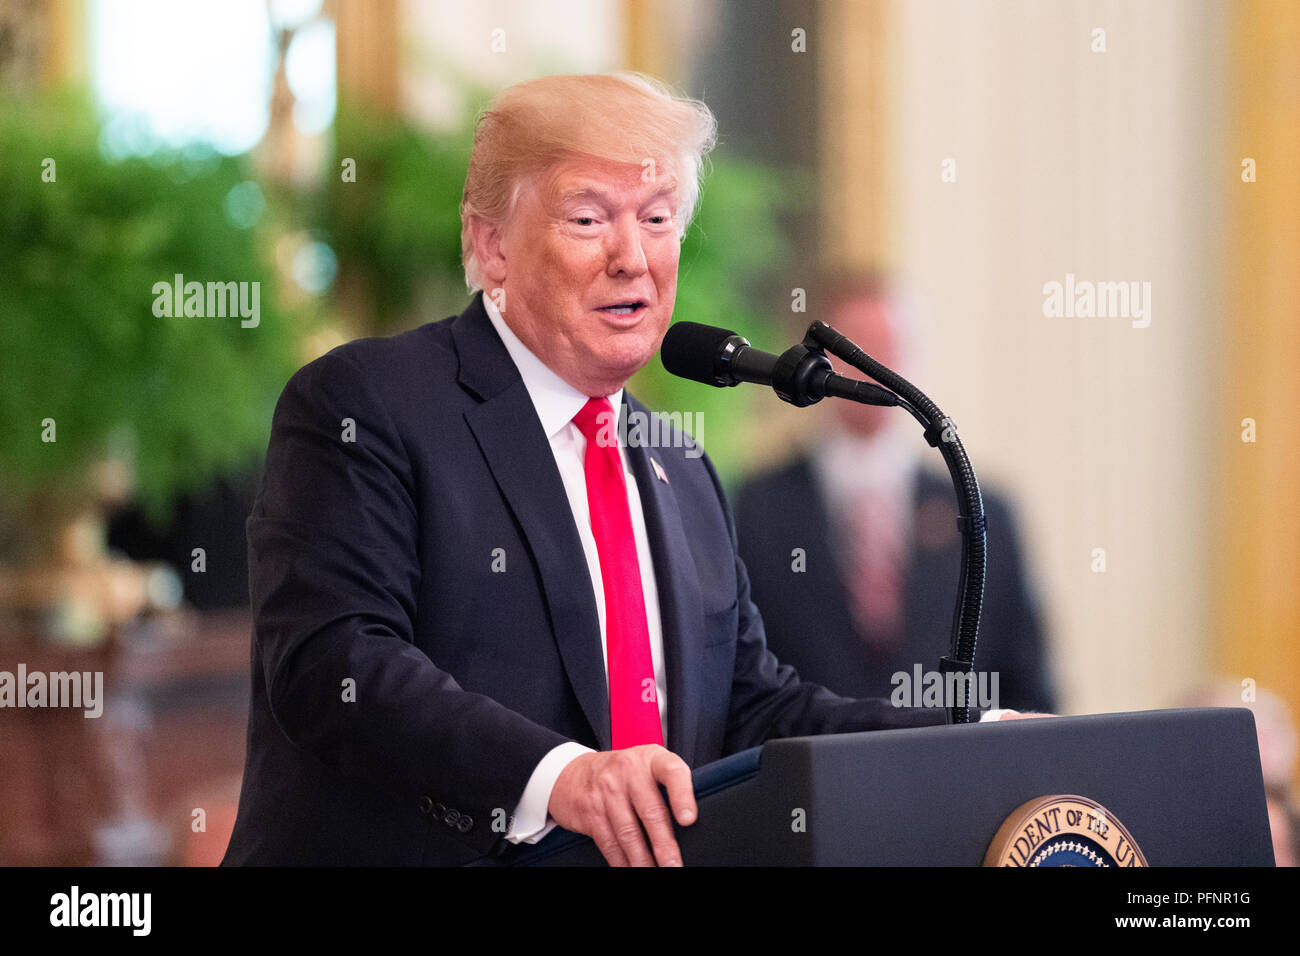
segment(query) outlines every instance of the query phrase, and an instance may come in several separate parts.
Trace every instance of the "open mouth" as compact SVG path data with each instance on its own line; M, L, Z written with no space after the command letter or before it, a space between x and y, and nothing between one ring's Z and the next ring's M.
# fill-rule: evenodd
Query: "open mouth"
M613 304L598 308L598 311L602 311L612 315L625 316L630 316L638 313L646 307L646 303L641 300L630 300L626 302Z

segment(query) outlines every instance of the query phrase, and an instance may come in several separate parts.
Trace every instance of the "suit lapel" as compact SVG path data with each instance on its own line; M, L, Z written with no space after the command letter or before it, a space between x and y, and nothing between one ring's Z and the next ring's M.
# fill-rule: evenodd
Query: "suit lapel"
M574 693L601 749L611 748L607 686L593 591L582 546L550 445L523 381L477 296L451 329L461 359L459 381L484 400L465 416L500 490L522 530L539 571L557 646Z
M526 537L540 575L557 645L576 696L602 750L611 748L608 693L592 586L582 547L553 455L523 381L486 315L479 294L451 329L460 359L459 382L483 401L465 416L501 492ZM659 594L668 695L668 746L692 765L698 730L700 682L704 661L699 624L704 612L699 582L677 499L669 483L656 477L650 449L626 448L642 505ZM621 415L631 408L648 415L647 409L625 392Z
M703 603L693 557L686 535L680 509L671 485L657 476L650 460L656 453L643 447L627 447L627 452L641 499L659 595L668 698L668 747L689 764L693 765L699 714L699 681L704 662L699 623L703 615ZM622 415L630 408L647 415L645 407L625 393Z

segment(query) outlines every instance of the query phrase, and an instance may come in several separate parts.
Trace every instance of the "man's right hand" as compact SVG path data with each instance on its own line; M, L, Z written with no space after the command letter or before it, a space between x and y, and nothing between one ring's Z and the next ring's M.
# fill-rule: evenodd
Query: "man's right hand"
M667 807L660 796L658 784L665 786L677 822L684 827L694 822L697 816L690 769L680 757L657 744L585 754L572 760L556 779L548 806L549 815L563 828L590 836L610 866L681 866L682 861Z

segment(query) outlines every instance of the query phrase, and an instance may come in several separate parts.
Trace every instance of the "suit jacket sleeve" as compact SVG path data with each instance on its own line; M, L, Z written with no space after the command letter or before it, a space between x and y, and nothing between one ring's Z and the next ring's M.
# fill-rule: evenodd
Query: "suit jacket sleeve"
M413 643L417 585L421 574L413 477L400 433L360 369L346 353L335 351L301 369L286 386L274 415L263 490L248 522L251 592L255 621L254 655L260 655L270 707L279 728L298 747L326 765L415 802L427 798L490 817L499 808L509 813L541 758L566 738L525 718L488 697L465 691ZM457 838L486 853L501 837L488 826Z
M734 516L710 462L709 468L726 520L736 567L738 618L737 650L725 747L727 754L758 745L771 738L854 732L942 724L948 719L943 708L896 707L888 700L880 698L844 698L819 685L801 680L791 666L781 664L767 647L761 616L751 597L747 571L738 553Z

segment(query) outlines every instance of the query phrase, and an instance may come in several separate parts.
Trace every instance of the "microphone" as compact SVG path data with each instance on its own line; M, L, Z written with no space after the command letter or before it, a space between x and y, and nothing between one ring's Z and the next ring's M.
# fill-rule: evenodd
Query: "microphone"
M732 387L742 382L771 386L780 398L799 407L814 404L826 396L843 398L870 405L891 406L899 404L898 397L888 390L872 383L854 380L834 373L830 362L819 348L798 344L779 356L752 347L746 338L730 330L687 321L679 321L670 326L659 353L664 368L673 375L716 387Z
M829 395L875 405L902 407L921 423L926 440L940 451L952 477L959 504L958 527L963 542L957 602L954 613L950 655L940 658L940 673L972 673L986 573L986 536L982 497L978 481L952 422L926 395L901 376L874 360L852 341L822 321L814 321L802 342L778 356L752 348L746 339L732 331L691 322L677 322L668 329L659 354L666 370L675 375L718 387L734 386L743 381L770 385L783 400L801 407L812 404ZM835 375L823 349L827 350L886 387ZM951 703L948 718L955 724L970 722L975 712L964 700Z

